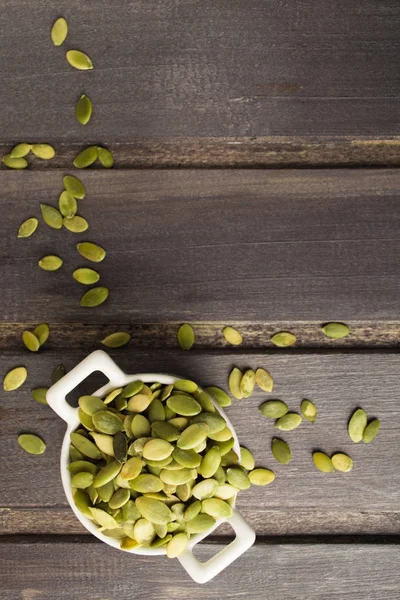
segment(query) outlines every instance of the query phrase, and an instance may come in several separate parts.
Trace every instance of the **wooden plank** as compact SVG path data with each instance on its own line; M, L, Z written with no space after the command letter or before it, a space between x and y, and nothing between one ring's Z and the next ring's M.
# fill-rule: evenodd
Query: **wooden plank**
M202 586L194 584L176 560L168 562L165 557L133 556L97 543L10 543L2 546L2 600L51 600L62 595L63 600L75 600L80 597L89 600L133 599L141 597L144 591L149 600L164 598L180 600L189 596L195 600L228 598L260 600L265 598L266 589L270 600L332 600L349 596L355 600L378 600L383 597L387 600L397 600L400 583L400 571L396 567L400 558L400 546L388 545L297 544L261 545L254 546L212 581ZM202 544L196 552L200 560L205 560L220 550L223 546Z
M305 423L295 432L282 435L291 444L293 459L290 465L278 465L271 455L270 442L277 432L271 422L261 419L257 408L267 394L258 392L249 400L235 403L227 410L242 443L253 451L258 464L273 468L277 476L275 483L265 488L255 488L240 495L238 506L254 517L254 525L264 531L271 511L287 512L287 523L291 520L293 512L346 513L398 513L398 490L400 482L400 448L397 442L397 424L400 414L398 395L399 354L303 354L294 355L257 353L225 352L198 353L168 350L135 350L111 352L123 369L132 372L156 371L174 373L199 381L203 385L220 385L226 389L226 381L233 364L243 367L266 366L276 381L272 396L286 400L292 410L298 410L302 398L310 398L317 404L320 417L316 425ZM8 457L7 468L2 478L0 506L4 508L63 508L67 506L61 486L58 462L60 446L65 430L64 424L48 407L36 404L30 397L30 388L48 385L51 369L62 360L69 370L86 354L86 350L79 346L74 350L62 352L43 351L40 357L27 353L10 351L0 359L0 372L4 373L12 366L25 363L29 372L29 381L18 392L1 395L3 425L0 440L0 454ZM347 420L357 406L363 406L370 418L379 417L382 421L382 429L375 443L354 445L347 436ZM341 450L350 454L355 462L354 470L348 474L323 475L312 466L311 453L318 448L330 453ZM47 443L46 453L41 457L28 456L17 446L17 434L28 430L43 436ZM93 381L80 392L93 392L97 384ZM334 517L330 526L335 531Z
M400 8L397 0L359 0L350 6L343 0L333 4L328 0L269 0L247 0L245 10L240 0L203 1L139 0L133 3L110 3L104 0L94 4L71 0L55 4L49 0L37 0L30 20L25 19L32 3L27 0L10 0L0 13L2 72L0 103L2 107L2 139L10 143L21 140L131 142L133 138L177 137L337 136L390 136L400 134L398 69ZM96 69L89 73L77 73L67 63L63 55L68 48L80 48L89 52ZM74 115L75 102L83 90L94 100L93 123L85 129L78 125ZM61 13L68 19L71 32L63 48L52 48L49 36L51 24Z
M43 224L30 240L18 240L15 233L23 219L38 213L39 202L55 203L62 186L60 172L1 172L1 204L5 221L0 247L4 282L0 304L2 321L11 322L43 320L69 322L139 322L215 321L224 320L262 322L266 320L320 323L331 320L398 321L399 265L400 174L395 170L246 171L123 170L81 173L89 194L79 208L90 224L89 231L79 235L52 230ZM109 254L99 268L102 283L111 289L110 299L101 309L90 311L79 306L82 289L70 279L73 269L85 263L76 253L75 243L87 239L103 244ZM45 273L37 267L37 260L47 253L58 253L64 260L64 267L57 273Z

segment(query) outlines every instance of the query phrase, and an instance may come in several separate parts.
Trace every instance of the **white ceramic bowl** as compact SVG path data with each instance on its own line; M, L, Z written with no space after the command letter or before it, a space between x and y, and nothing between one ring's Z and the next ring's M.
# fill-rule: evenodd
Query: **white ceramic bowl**
M47 400L49 405L67 424L67 430L62 444L60 465L62 482L67 499L73 511L85 528L103 542L115 548L120 549L118 540L103 535L94 523L77 509L73 499L70 481L70 473L67 468L69 463L70 434L80 426L78 415L78 409L70 406L66 400L66 396L93 372L100 371L109 379L108 383L93 394L102 398L113 389L124 386L130 382L140 380L146 383L153 382L159 382L166 385L176 382L179 378L175 376L156 373L126 375L104 351L99 350L92 353L49 389L47 393ZM206 583L252 546L255 540L255 533L235 507L233 516L227 519L218 520L214 526L206 532L191 537L186 550L178 559L182 565L193 579L199 583ZM202 563L196 559L192 552L193 547L216 529L224 521L229 522L236 534L235 540L206 562ZM148 548L140 547L128 551L134 554L149 555L166 555L165 548ZM217 410L226 421L233 434L235 442L233 448L240 457L239 443L234 428L224 412L218 405L214 403Z

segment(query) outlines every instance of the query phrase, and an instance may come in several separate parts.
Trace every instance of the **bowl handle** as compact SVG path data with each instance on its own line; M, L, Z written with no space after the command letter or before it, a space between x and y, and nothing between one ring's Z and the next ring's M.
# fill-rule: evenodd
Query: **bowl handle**
M113 360L103 350L97 350L90 354L49 389L46 395L46 398L49 405L56 413L70 425L75 424L77 417L77 408L70 406L66 400L66 396L92 373L96 371L102 372L110 381L113 386L117 387L125 381L126 377Z
M193 546L188 548L178 559L181 564L196 583L206 583L222 571L253 545L256 535L254 531L249 525L238 510L234 509L234 515L224 521L230 524L236 533L235 539L218 553L206 562L202 563L193 555L192 550Z

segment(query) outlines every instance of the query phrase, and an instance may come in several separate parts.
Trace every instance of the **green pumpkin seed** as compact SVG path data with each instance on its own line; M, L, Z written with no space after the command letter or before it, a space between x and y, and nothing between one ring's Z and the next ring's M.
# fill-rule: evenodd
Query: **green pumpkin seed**
M35 335L31 332L26 330L22 334L22 339L24 344L26 348L32 352L35 352L39 350L40 345L39 341Z
M78 490L74 493L73 497L75 505L78 509L83 514L91 519L93 518L91 513L89 509L90 507L90 500L88 494L82 490Z
M97 147L98 155L99 160L103 167L108 168L112 168L114 163L113 155L112 155L111 151L105 148L101 147Z
M226 477L224 467L220 466L215 473L213 478L217 481L219 486L222 486L224 483L225 485Z
M96 508L89 507L89 510L95 522L102 527L109 529L118 528L118 524L113 517L106 512L100 509Z
M74 461L83 460L84 458L81 452L80 452L71 444L70 443L69 450L69 457L71 461Z
M22 158L28 155L32 148L31 144L23 143L21 143L15 146L14 146L9 155L12 158Z
M353 466L353 462L351 458L347 455L343 453L337 453L333 455L331 459L333 467L337 470L343 472L347 472L351 471Z
M302 420L301 414L293 413L288 413L278 419L275 424L275 427L283 431L291 431L297 428L301 424Z
M124 521L132 523L136 521L141 518L141 516L134 502L135 501L129 500L123 507L122 511L123 519Z
M241 447L240 448L240 462L241 464L246 470L251 471L254 469L255 465L255 460L253 455L247 448Z
M207 424L201 423L196 423L191 425L185 430L181 434L177 441L177 447L185 450L189 450L194 448L197 446L207 438L208 428Z
M210 440L219 441L226 441L231 439L232 435L232 432L226 425L222 430L211 433L209 432L208 436Z
M174 558L178 557L184 553L186 549L188 542L188 536L184 533L178 533L171 538L166 547L167 554L168 558Z
M357 409L353 414L349 422L348 427L348 432L351 440L355 443L359 443L363 438L364 432L367 426L367 415L363 409Z
M242 371L235 367L231 372L229 376L228 383L231 394L237 399L242 399L243 395L240 384L242 379L243 375Z
M68 471L73 475L78 473L83 472L91 473L93 476L97 473L97 469L96 465L88 461L82 460L72 461L68 466Z
M121 472L121 478L126 481L131 481L129 480L136 479L140 475L142 468L142 462L141 458L137 457L133 457L126 461L126 462L123 466Z
M283 464L289 464L291 457L291 451L287 443L283 440L279 438L273 438L271 448L272 452L277 461Z
M204 479L212 478L221 464L221 453L219 447L212 447L204 456L200 466L199 472Z
M64 218L63 223L64 227L69 231L75 233L81 233L87 230L89 226L87 220L80 216L76 215L71 218Z
M76 488L81 489L85 489L92 485L94 478L92 474L88 472L77 472L71 479L71 485Z
M204 533L210 529L215 525L215 520L212 516L208 514L203 513L198 515L186 523L186 527L187 533L192 534Z
M189 419L185 417L172 417L174 418L170 418L168 422L178 429L181 432L188 427L189 423ZM171 410L167 407L166 408L167 410Z
M114 455L118 462L122 463L125 462L127 455L127 439L125 435L121 432L117 432L114 436L113 441L113 445Z
M249 474L249 478L252 485L263 486L267 485L273 482L275 478L274 472L268 469L259 468L252 470Z
M75 215L77 211L77 202L74 196L67 191L65 189L61 194L59 198L59 210L62 215L68 219L72 219Z
M28 163L25 158L13 158L9 155L5 155L2 159L2 161L8 168L13 169L20 170L25 169L28 165Z
M55 151L54 149L51 145L47 144L34 144L31 148L32 153L37 157L43 160L49 160L55 157Z
M288 406L283 402L279 400L271 400L266 402L265 402L259 406L259 410L262 415L268 418L278 419L283 416L287 414L288 410Z
M96 488L103 486L114 479L118 475L121 470L121 465L118 461L114 460L103 467L100 470L96 475L93 482L93 486Z
M195 485L192 489L192 495L196 498L201 501L205 499L210 498L215 494L219 486L218 482L214 478L210 479L205 479Z
M180 415L185 416L192 416L196 415L201 412L201 407L199 403L192 397L183 395L175 395L169 397L166 402L168 407L174 412Z
M164 524L156 523L152 522L156 535L160 538L164 538L168 533L167 528L167 524L163 523ZM153 548L155 542L152 543L152 544Z
M198 388L198 385L194 382L190 380L179 380L173 385L174 389L179 391L186 392L190 394L194 393Z
M126 534L122 528L116 528L112 529L104 529L102 530L102 534L108 537L110 537L114 539L118 539L120 540L125 539Z
M149 437L151 433L151 425L148 419L144 415L138 414L132 418L131 428L133 435L137 438L145 437Z
M89 242L83 242L77 244L77 249L81 256L86 259L93 262L101 262L105 258L106 254L105 250L101 247L93 243Z
M192 490L191 482L186 482L188 483L181 484L176 487L176 494L179 499L183 502L187 502L191 496L192 494L191 488ZM164 485L164 489L165 491L165 487ZM167 485L168 487L168 484L164 484Z
M95 307L100 305L106 301L108 297L109 293L108 288L102 286L98 286L100 287L93 288L87 291L82 297L80 303L81 307Z
M17 389L22 386L26 379L28 374L26 367L18 367L9 371L5 376L3 382L3 387L4 391L13 391Z
M276 346L279 347L287 347L292 345L296 343L296 336L293 334L289 332L280 332L272 336L270 341Z
M157 461L162 460L168 457L172 454L174 447L170 443L165 440L161 439L153 439L146 444L143 449L143 457L150 460Z
M272 392L273 388L273 379L269 372L267 370L260 368L258 368L255 373L256 381L258 387L264 391L268 392Z
M162 501L143 496L136 499L135 503L137 508L143 517L149 521L155 524L165 525L171 520L172 516L171 511Z
M66 190L73 196L77 199L84 199L86 192L85 188L83 184L79 179L74 176L66 175L63 179L63 183Z
M192 394L202 407L203 411L211 413L217 412L213 402L209 396L202 390L198 389L197 391Z
M127 410L137 413L142 412L147 409L150 404L151 400L146 394L139 393L134 396L130 398L127 406Z
M89 97L83 94L79 99L76 105L75 113L77 119L80 124L85 125L90 121L92 114L92 103Z
M75 448L80 451L83 455L93 459L99 459L102 457L101 453L95 444L88 439L81 435L73 431L70 435L71 441Z
M240 390L244 398L250 397L254 390L256 379L254 370L248 369L243 375L240 381Z
M167 399L171 394L174 388L174 385L172 384L165 386L160 397L160 400L163 401Z
M172 456L175 461L183 467L188 468L196 468L200 465L201 461L201 457L193 450L183 450L179 448L175 448L173 451Z
M84 285L90 285L98 282L100 278L99 274L95 270L88 268L79 268L73 272L73 278L78 282Z
M42 217L45 223L50 227L54 229L61 229L62 227L63 220L62 216L58 210L52 206L43 204L40 204L41 211Z
M93 413L93 422L97 430L101 432L109 435L113 435L119 431L123 431L123 424L120 418L112 412L108 410L101 410Z
M84 53L78 50L69 50L66 54L67 62L73 67L78 70L90 70L94 68L91 59Z
M80 152L76 157L73 162L74 166L79 169L84 169L91 165L97 160L98 156L98 151L96 146L89 146Z
M138 547L139 543L134 539L128 538L129 537L122 539L120 546L121 549L126 551L130 551Z
M64 365L60 364L54 370L52 374L52 385L53 385L59 381L66 373L66 371Z
M138 380L137 380L130 383L125 387L121 393L122 398L130 398L141 391L142 390L144 385L142 381Z
M222 330L223 335L227 342L233 345L240 345L243 341L242 335L235 328L228 326Z
M149 405L147 413L150 423L161 421L165 421L165 408L161 401L157 397L151 401L151 404ZM153 393L153 398L154 395L161 391L157 389L157 391ZM176 414L174 413L170 412L173 414ZM158 436L161 437L163 436ZM169 441L171 440L166 440Z
M215 498L205 499L202 503L202 512L207 514L211 516L215 519L228 518L233 515L233 510L230 505L221 499Z
M56 20L53 25L51 31L51 37L52 41L55 46L61 46L66 39L68 34L68 25L65 19L61 17Z
M186 509L183 516L183 520L188 522L192 520L197 516L199 515L202 507L202 504L198 499L191 504Z
M92 396L86 395L80 397L78 401L80 408L86 413L91 416L92 416L97 412L101 410L106 410L106 406L102 400L96 396Z
M113 481L110 481L105 484L96 488L92 487L98 492L98 496L102 502L107 503L110 501L115 491ZM108 513L108 508L106 508L106 509Z
M334 471L334 466L333 466L331 458L327 455L321 452L314 452L312 457L313 459L314 464L319 471L323 472L328 473Z
M80 407L78 410L78 416L80 423L88 430L93 432L94 428L93 422L91 416L90 416L84 412Z
M231 399L225 391L220 388L213 386L205 389L205 392L211 396L218 404L218 405L222 407L226 407L231 405Z
M18 442L21 447L28 453L38 455L43 454L46 448L46 444L42 439L35 435L31 434L21 434L18 438Z
M195 340L195 336L192 327L188 324L183 324L180 328L178 332L178 340L180 347L184 350L190 350L193 345Z
M20 225L18 232L18 238L25 238L29 237L35 232L37 228L39 223L37 218L29 218Z
M180 431L173 425L167 422L163 421L154 421L151 426L152 430L157 437L168 442L172 442L177 440L180 435Z
M192 479L192 473L191 469L183 468L178 469L180 470L175 470L163 469L160 474L160 478L164 483L176 486L184 484L188 482Z
M180 523L176 522L171 522L167 524L167 531L170 532L174 532L178 529L180 528Z
M125 332L115 332L115 333L108 335L100 342L104 345L110 348L117 348L122 347L128 344L131 338L131 335Z
M154 493L159 492L163 489L164 485L160 478L154 475L150 474L140 474L134 479L130 480L130 485L131 489L137 492L144 493Z
M337 323L331 322L333 323L328 323L322 327L322 331L323 331L326 337L333 339L338 339L348 336L350 331L348 326L342 323Z
M33 330L33 333L39 341L40 346L42 346L47 340L49 336L50 332L50 330L48 324L44 323L43 323L39 325Z
M111 435L103 434L98 433L93 430L91 434L94 440L96 445L103 454L114 457L113 437Z
M377 435L379 431L380 427L380 421L379 419L375 419L369 423L365 429L363 434L363 438L364 443L369 443L373 441L373 440Z
M41 404L46 405L47 403L46 395L48 390L48 388L34 388L31 393L34 400Z
M215 497L224 500L228 500L235 497L239 490L229 484L221 484L218 488L217 492L215 493Z
M143 451L144 446L150 441L154 438L149 437L147 438L140 438L134 441L133 444L134 449L136 453L135 455L139 454L141 455Z
M229 440L222 442L217 442L213 441L210 445L211 446L218 446L220 450L221 454L222 457L227 456L225 455L229 454L233 447L234 443L234 439L230 438Z
M222 467L237 465L239 462L239 458L235 451L231 449L223 455L221 451L222 458L221 463Z
M48 255L43 257L39 260L38 264L40 268L46 271L56 271L62 267L63 261L60 257L53 255Z
M128 489L118 489L113 495L108 504L111 509L117 509L123 507L130 499L130 490Z
M240 490L244 490L249 488L251 484L248 476L242 468L238 467L229 467L226 473L227 481L234 487Z
M314 423L316 422L317 418L317 410L314 404L310 401L306 399L302 401L301 406L301 410L302 414L309 422Z

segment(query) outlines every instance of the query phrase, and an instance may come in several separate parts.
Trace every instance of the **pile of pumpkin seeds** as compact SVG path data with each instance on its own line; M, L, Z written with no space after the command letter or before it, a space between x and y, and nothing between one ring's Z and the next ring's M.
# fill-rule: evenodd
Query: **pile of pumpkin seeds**
M274 473L268 469L256 468L253 456L247 449L242 449L241 461L233 449L234 441L231 431L206 392L200 389L193 381L181 380L172 385L163 385L157 382L147 385L140 381L129 383L126 387L113 390L104 399L94 396L82 396L79 400L79 418L81 425L71 436L70 459L69 469L75 504L80 511L98 525L104 535L120 540L120 548L128 550L141 546L155 548L166 547L168 557L176 557L184 551L190 536L210 530L219 519L231 517L237 493L254 485L267 485L275 479Z

